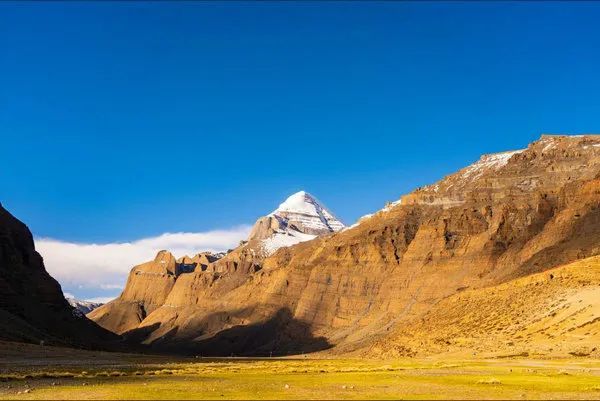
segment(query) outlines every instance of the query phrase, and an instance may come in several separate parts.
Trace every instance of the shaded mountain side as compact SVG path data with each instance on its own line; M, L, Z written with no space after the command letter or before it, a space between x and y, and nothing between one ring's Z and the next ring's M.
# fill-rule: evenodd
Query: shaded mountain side
M268 321L281 310L289 310L292 321L301 323L313 338L323 338L335 350L351 351L364 348L424 315L442 300L465 290L493 286L579 259L600 254L600 178L600 136L544 136L524 150L482 156L479 161L433 185L421 188L347 229L290 247L282 248L266 259L260 258L246 246L242 246L213 265L221 266L231 261L230 267L183 274L176 281L164 304L145 316L138 326L143 332L138 340L159 347L179 346L202 342L234 327L255 325ZM230 348L240 351L239 339L230 341ZM251 354L253 349L244 349L242 353ZM231 354L223 347L223 355Z
M47 344L65 345L92 348L103 348L115 344L118 337L89 320L71 306L64 297L59 284L46 271L41 257L35 250L31 233L25 225L0 206L0 316L2 323L0 327L0 339L6 340L38 343L42 340Z
M240 317L248 313L248 310L231 311L227 313L219 313L205 317L195 325L196 329L192 332L188 331L180 331L178 327L172 326L152 343L152 348L175 353L191 354L206 356L274 356L295 355L320 351L328 349L332 346L326 338L313 336L309 326L304 322L294 319L290 310L285 308L281 308L264 321L257 321L250 324L229 325L232 316ZM144 325L124 334L129 340L144 340L150 332L159 329L161 323L153 323ZM217 325L219 329L215 335L211 334L211 327ZM204 327L206 331L197 330ZM229 328L222 329L224 325Z
M600 357L600 257L596 256L495 286L461 292L440 301L421 317L408 321L389 336L370 345L363 353L385 357L394 357L410 355L453 354L489 356L527 355L560 357L583 356Z

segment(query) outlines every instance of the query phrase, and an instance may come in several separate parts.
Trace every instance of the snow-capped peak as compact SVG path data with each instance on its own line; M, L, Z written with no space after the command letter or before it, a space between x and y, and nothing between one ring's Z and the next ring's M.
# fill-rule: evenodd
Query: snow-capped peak
M271 254L280 248L293 245L316 238L317 236L339 231L346 226L339 220L312 195L304 191L300 191L290 196L276 209L268 215L258 220L250 235L250 239L261 240L262 248L267 255Z
M314 214L317 208L323 208L312 195L304 191L299 191L289 196L284 202L280 204L278 208L270 214L274 214L277 212L293 212L310 214Z
M316 234L339 231L346 226L339 220L312 195L304 191L299 191L290 196L275 210L268 215L273 216L283 217L293 223L300 224L301 231L310 234ZM311 231L320 231L318 232L309 232Z

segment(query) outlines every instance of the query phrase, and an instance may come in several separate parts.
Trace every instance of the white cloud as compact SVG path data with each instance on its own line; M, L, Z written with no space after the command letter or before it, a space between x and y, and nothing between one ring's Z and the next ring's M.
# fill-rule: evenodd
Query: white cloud
M104 304L107 303L113 299L115 298L113 297L92 297L85 300L88 302L100 303Z
M166 233L156 237L146 238L131 242L121 243L91 244L66 242L49 238L36 238L35 242L37 251L43 256L46 268L51 275L60 282L64 289L71 291L78 289L77 294L86 298L109 292L116 295L122 289L125 284L128 273L133 266L153 259L157 252L164 249L168 250L178 257L185 255L193 255L202 251L223 251L238 245L239 241L247 237L251 227L245 225L226 230L218 230L196 233Z
M114 295L113 297L89 297L85 299L83 301L99 303L107 303L113 299L114 299ZM68 292L64 292L64 297L67 299L74 299L78 301L82 301L82 300L77 298L74 294Z

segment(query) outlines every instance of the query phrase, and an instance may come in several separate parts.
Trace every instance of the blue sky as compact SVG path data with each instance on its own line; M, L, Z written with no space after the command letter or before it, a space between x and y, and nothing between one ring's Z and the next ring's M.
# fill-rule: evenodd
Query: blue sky
M526 2L423 2L307 2L131 2L0 2L0 133L2 140L0 201L30 227L36 236L75 242L123 242L179 231L202 232L252 223L257 217L275 208L286 196L302 188L314 194L348 224L419 186L433 182L478 158L482 153L521 148L544 133L576 133L600 131L600 67L600 3Z

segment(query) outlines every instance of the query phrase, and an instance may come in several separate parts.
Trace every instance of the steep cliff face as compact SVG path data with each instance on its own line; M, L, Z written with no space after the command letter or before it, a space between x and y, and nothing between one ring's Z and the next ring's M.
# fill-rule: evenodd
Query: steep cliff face
M32 235L25 225L0 206L0 316L2 323L0 327L0 339L13 341L38 342L43 341L48 344L54 344L93 347L102 347L117 339L113 334L102 329L87 319L70 305L64 297L59 284L45 270L42 258L35 250Z
M232 352L250 354L301 352L334 347L334 351L344 352L364 349L424 315L443 299L464 291L497 285L579 259L600 254L600 136L544 136L524 150L483 156L478 162L432 185L421 188L347 229L279 250L265 259L249 243L211 265L206 271L180 276L163 305L152 312L130 334L153 346L178 348L196 352L228 355ZM256 229L259 233L274 226L271 221Z

